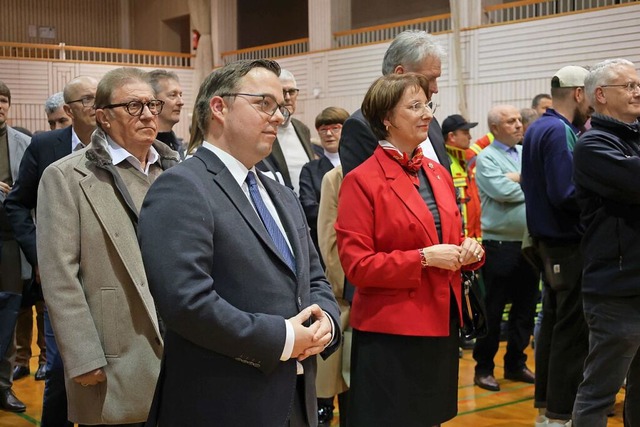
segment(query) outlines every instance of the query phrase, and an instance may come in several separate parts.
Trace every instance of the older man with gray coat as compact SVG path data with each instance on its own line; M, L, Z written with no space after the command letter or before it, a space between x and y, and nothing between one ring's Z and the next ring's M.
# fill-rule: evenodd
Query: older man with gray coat
M155 98L154 91L145 79L145 73L137 69L120 68L108 72L98 84L95 103L98 128L93 134L90 146L52 164L44 171L38 194L37 248L43 289L65 369L70 421L83 425L141 425L146 421L159 372L163 345L154 303L149 290L136 235L138 213L149 186L162 171L178 162L178 155L156 139L158 115L164 103Z

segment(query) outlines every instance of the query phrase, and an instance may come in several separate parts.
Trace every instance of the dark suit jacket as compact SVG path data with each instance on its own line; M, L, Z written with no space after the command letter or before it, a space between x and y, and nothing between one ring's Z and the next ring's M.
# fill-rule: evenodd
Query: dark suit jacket
M31 143L27 148L22 159L17 180L14 185L5 202L6 211L15 233L16 238L28 261L33 266L38 265L36 249L36 228L32 216L32 210L36 208L37 196L40 179L46 167L52 163L71 153L72 126L61 129L37 134L32 137Z
M297 272L291 271L278 251L248 199L222 161L207 148L200 147L195 155L161 175L147 193L139 218L139 238L150 289L167 328L163 364L148 422L149 426L237 426L282 427L289 416L296 387L296 360L280 361L286 337L285 319L295 315L310 304L316 303L329 314L339 329L339 310L310 239L303 211L294 193L289 189L258 173L277 209L296 260ZM304 404L315 427L317 409L315 394L316 360L312 357L303 361L306 396ZM337 348L338 338L322 354L326 357ZM175 218L181 218L180 225L176 227Z
M305 213L310 229L311 236L317 251L319 254L317 222L319 206L321 191L322 179L326 173L335 167L328 158L324 157L307 163L301 170L299 188L299 198Z
M290 188L293 188L292 180L289 173L288 166L278 139L276 138L273 145L271 154L256 166L263 171L280 172L284 180L284 184ZM315 159L315 153L310 140L310 130L304 123L292 117L291 122L297 135L300 140L305 151L310 160Z
M343 172L345 176L371 156L378 145L378 140L373 133L367 121L364 117L360 109L358 109L347 119L343 125L340 142L339 151ZM450 174L450 161L446 151L441 128L435 116L430 123L428 134L429 139L433 146L439 161Z

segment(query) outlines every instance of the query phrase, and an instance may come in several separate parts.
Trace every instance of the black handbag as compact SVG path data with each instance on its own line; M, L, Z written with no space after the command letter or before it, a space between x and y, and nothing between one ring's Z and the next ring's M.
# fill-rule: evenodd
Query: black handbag
M477 273L473 271L462 271L462 315L463 323L460 328L462 337L468 340L476 338L482 338L486 336L488 332L487 317L484 303L479 286Z

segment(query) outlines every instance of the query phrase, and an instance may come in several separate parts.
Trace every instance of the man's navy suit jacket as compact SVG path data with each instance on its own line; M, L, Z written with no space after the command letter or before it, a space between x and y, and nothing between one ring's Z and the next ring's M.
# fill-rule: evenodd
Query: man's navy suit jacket
M72 127L70 126L62 129L40 133L33 136L30 144L27 148L20 164L18 178L5 201L5 208L15 234L16 239L30 264L35 267L37 263L35 224L32 217L32 210L36 208L39 182L44 170L52 163L70 154L72 138Z

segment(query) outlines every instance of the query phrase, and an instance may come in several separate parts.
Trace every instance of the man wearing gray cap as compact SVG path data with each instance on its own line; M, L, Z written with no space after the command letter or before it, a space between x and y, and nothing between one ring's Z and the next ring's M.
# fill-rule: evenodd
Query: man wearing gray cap
M590 116L591 108L584 90L584 82L588 72L585 68L577 66L566 66L557 71L551 80L551 91L554 102L539 119L533 122L525 134L523 147L521 185L525 194L527 226L541 257L544 270L543 311L542 324L535 348L536 376L534 405L541 410L535 426L563 426L569 423L578 386L582 380L583 363L588 351L588 332L583 313L581 292L582 258L579 245L582 233L572 174L573 166L573 148L577 141L579 133Z

